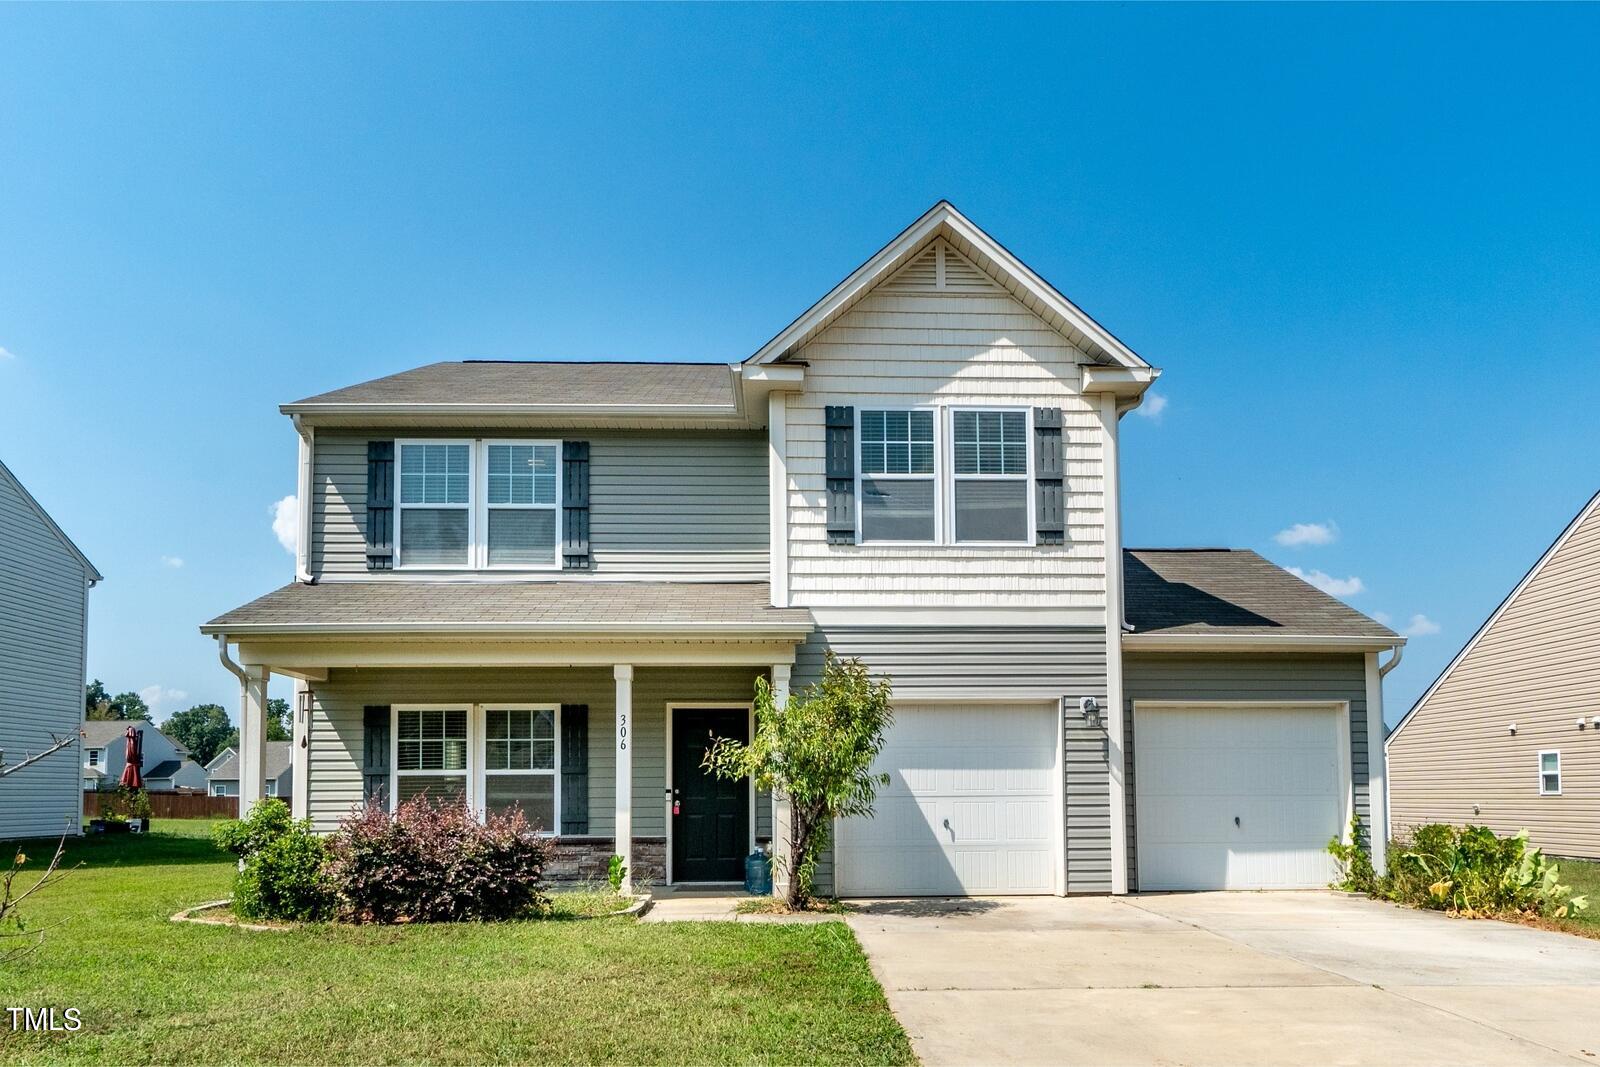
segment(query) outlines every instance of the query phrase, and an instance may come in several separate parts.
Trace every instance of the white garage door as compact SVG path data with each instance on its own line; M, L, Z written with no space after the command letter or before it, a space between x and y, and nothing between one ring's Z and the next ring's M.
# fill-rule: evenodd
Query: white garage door
M1161 707L1135 706L1135 772L1138 885L1139 890L1326 888L1337 872L1325 844L1345 826L1349 791L1348 727L1342 707L1252 706Z
M966 704L901 706L876 769L891 776L890 784L879 792L873 819L845 819L839 824L835 852L835 879L841 896L1049 894L1056 888L1058 826L1057 711L1054 705Z

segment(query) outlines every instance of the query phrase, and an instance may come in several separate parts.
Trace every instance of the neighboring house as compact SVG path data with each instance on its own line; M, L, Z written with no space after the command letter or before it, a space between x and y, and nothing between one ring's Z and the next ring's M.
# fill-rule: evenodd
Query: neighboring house
M148 720L94 720L81 723L84 738L83 787L88 790L117 788L126 764L126 729L131 726L140 732L142 739L142 775L146 791L205 790L207 783L206 770L190 757L186 747L167 736Z
M268 797L289 798L293 795L292 747L290 742L267 741L265 748L266 779L264 795ZM235 797L240 796L239 763L237 750L231 746L220 751L206 767L209 795L220 797Z
M76 733L82 715L87 641L87 596L102 576L2 462L0 465L0 749L4 762L13 765L52 746L53 739L72 738L70 746L0 779L0 840L80 832L83 806L77 769L82 757Z
M1532 843L1556 855L1600 860L1600 496L1590 500L1433 683L1391 734L1387 748L1391 769L1391 824L1397 835L1429 822L1484 825L1503 835L1527 829Z
M363 802L395 803L419 794L465 797L477 810L517 807L558 840L553 871L594 877L614 851L634 873L669 882L738 881L746 853L786 817L746 784L717 782L700 767L709 735L749 736L753 683L764 676L781 696L819 679L826 650L858 658L894 683L895 721L879 764L892 777L871 818L842 821L819 881L843 894L1100 893L1162 888L1324 886L1334 872L1324 846L1359 817L1383 825L1381 654L1404 640L1249 552L1121 550L1118 424L1159 373L953 208L941 201L742 363L441 362L282 406L300 435L297 580L203 625L241 681L244 803L263 794L266 683L273 672L295 679L294 809L326 831Z

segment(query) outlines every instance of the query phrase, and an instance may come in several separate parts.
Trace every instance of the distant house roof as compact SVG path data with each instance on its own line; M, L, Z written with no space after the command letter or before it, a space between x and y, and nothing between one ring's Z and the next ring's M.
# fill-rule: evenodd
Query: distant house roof
M166 734L150 720L84 720L81 727L84 735L84 746L91 748L104 748L113 743L125 741L126 729L131 726L145 733L159 733L176 749L180 756L187 755L187 748Z
M1260 641L1330 639L1335 643L1388 647L1405 641L1392 631L1248 549L1129 549L1124 552L1125 618L1132 628L1127 644L1132 649L1152 638L1203 639L1236 638Z
M0 479L9 482L15 489L24 503L36 513L43 523L78 560L84 568L92 582L104 581L103 577L83 553L28 491L10 469L0 460Z
M586 582L470 583L376 581L372 582L292 583L212 620L201 627L205 633L425 633L429 631L572 634L631 633L669 631L703 632L781 631L801 635L813 628L809 611L772 608L767 583Z
M268 741L265 745L265 776L267 780L279 778L290 771L292 763L292 743L287 741ZM238 753L231 748L226 750L227 758L213 761L209 769L209 780L236 781L239 777Z
M142 772L142 776L147 779L157 779L170 778L181 770L183 764L183 760L166 760Z
M435 363L313 396L281 406L285 414L313 414L336 410L364 408L378 411L392 409L502 408L513 413L553 413L636 408L646 414L736 414L739 405L738 368L725 363L678 363L468 360Z

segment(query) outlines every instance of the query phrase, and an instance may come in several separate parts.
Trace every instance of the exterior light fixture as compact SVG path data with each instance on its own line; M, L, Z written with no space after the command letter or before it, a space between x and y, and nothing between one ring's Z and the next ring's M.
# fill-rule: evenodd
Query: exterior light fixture
M1517 724L1513 722L1509 726L1509 733L1514 736L1517 732Z
M1091 696L1087 696L1080 699L1080 707L1084 720L1085 726L1090 729L1098 729L1102 726L1101 709L1095 698Z

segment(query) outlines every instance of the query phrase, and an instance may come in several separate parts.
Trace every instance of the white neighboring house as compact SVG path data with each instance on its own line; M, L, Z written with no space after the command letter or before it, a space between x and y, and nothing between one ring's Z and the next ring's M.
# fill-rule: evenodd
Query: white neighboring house
M288 799L293 793L292 746L290 742L269 741L265 743L265 759L266 763L265 796ZM220 751L206 767L209 794L218 797L235 797L239 795L239 766L237 749L231 746Z
M102 576L4 464L0 462L0 651L0 751L12 765L51 746L53 738L75 737L82 716L87 636L87 594ZM67 748L0 780L0 840L80 832L83 808L76 767L81 761L77 740Z
M142 734L143 775L146 791L205 790L207 785L206 770L190 757L186 747L167 736L151 721L96 720L83 722L83 789L91 791L116 788L125 768L126 730L131 725Z

